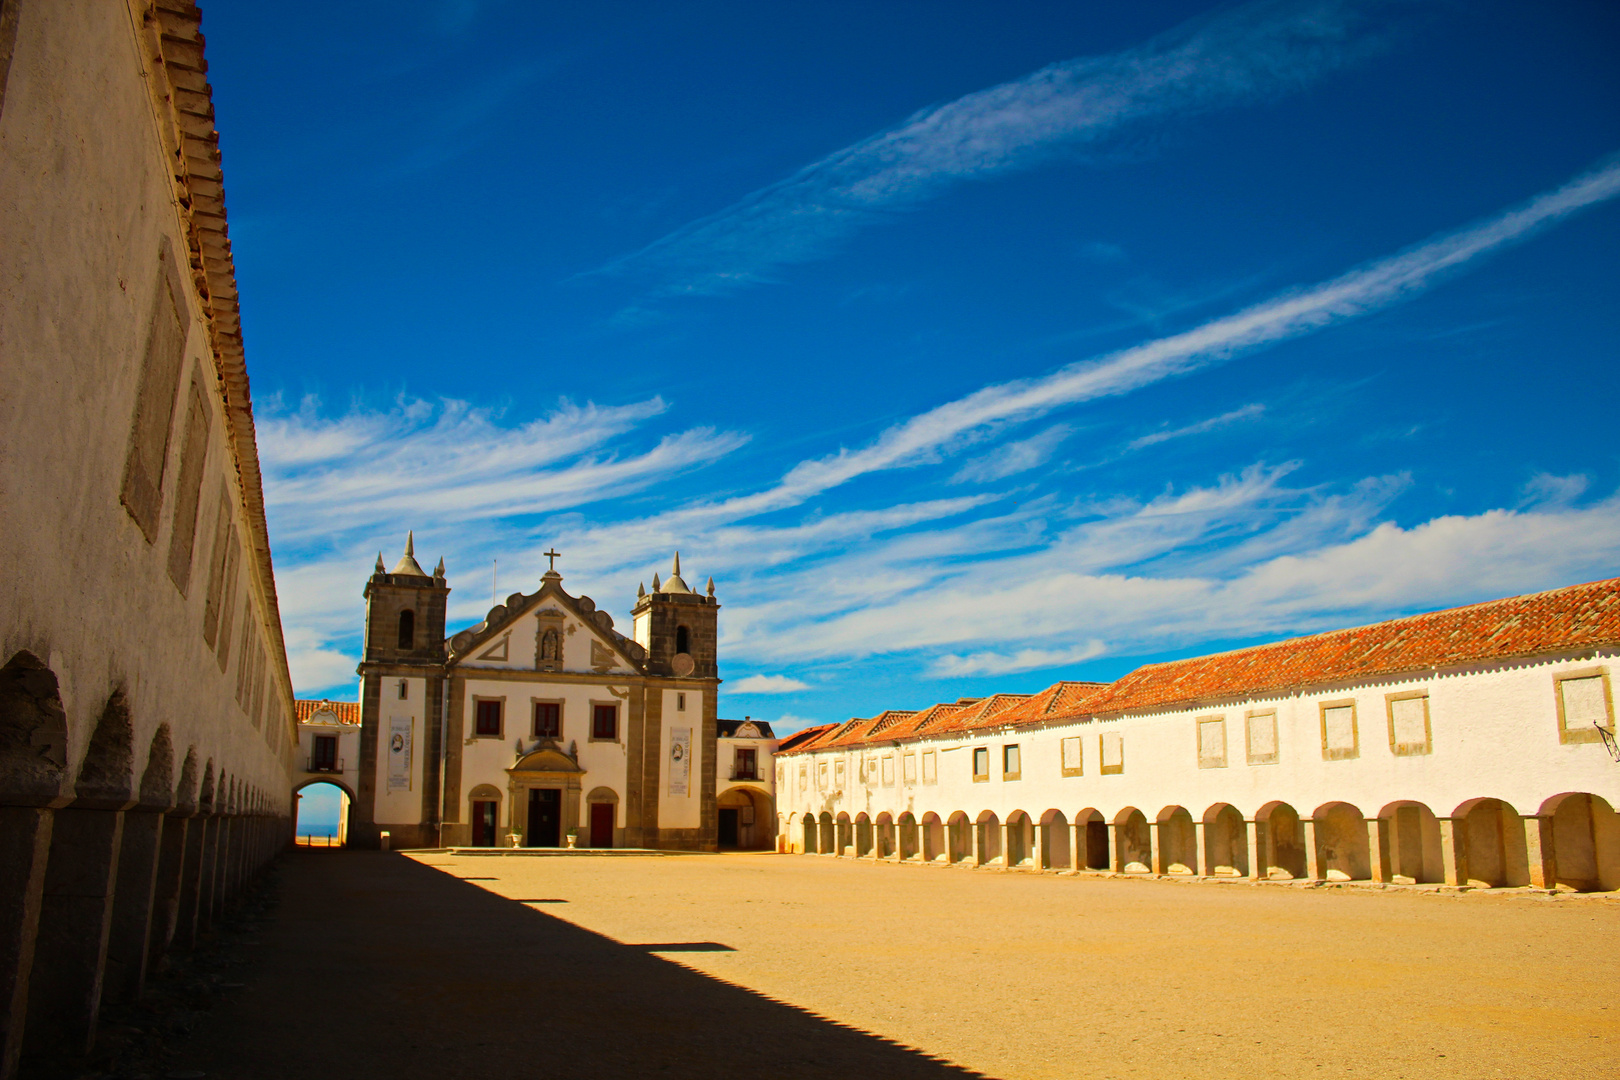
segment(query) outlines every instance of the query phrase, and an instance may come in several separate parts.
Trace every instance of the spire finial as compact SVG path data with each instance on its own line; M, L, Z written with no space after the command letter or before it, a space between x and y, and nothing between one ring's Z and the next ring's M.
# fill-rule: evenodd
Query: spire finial
M708 597L713 598L715 595L715 584L714 579L711 574L707 581L707 593Z
M661 585L658 574L655 572L652 579L652 588L654 592L660 591Z
M638 588L637 599L639 600L645 598L646 594L645 583L638 583Z
M413 530L408 530L407 542L405 550L405 554L409 556L414 556L414 535Z
M381 552L379 550L375 566L375 572L380 574L385 572L385 566Z
M680 577L680 555L677 549L674 554L672 577Z
M435 576L441 578L445 577L445 565L442 555L437 564L435 571Z

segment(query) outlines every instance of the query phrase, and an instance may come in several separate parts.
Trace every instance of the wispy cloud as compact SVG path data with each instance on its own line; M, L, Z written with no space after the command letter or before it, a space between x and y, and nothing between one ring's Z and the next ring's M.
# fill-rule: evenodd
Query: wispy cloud
M1059 424L1027 439L1004 443L993 451L964 465L953 478L953 482L990 482L1028 471L1045 464L1061 444L1074 430L1069 426Z
M1106 646L1101 640L1093 640L1086 643L1066 648L1026 648L1009 654L991 651L978 652L966 655L949 654L935 658L928 673L937 677L955 677L971 675L998 675L1048 669L1078 663L1106 653Z
M727 693L755 695L791 693L810 689L809 684L795 678L781 675L760 675L747 676L727 683Z
M1363 31L1359 5L1339 0L1284 2L1265 0L1188 23L1137 48L1115 54L1062 61L1020 78L916 113L901 124L837 151L712 216L692 223L603 268L601 272L650 279L653 297L714 294L767 280L775 268L822 257L855 232L895 212L911 208L957 184L1030 167L1119 133L1133 124L1169 114L1191 115L1295 89L1369 52L1377 42Z
M1260 416L1265 412L1265 405L1253 403L1211 418L1178 428L1164 428L1132 440L1127 445L1128 450L1134 451L1175 439L1205 433L1244 420Z

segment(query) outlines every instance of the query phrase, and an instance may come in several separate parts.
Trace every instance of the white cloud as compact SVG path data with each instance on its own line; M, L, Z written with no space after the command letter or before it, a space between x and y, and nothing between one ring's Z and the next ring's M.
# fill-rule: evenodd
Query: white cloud
M788 714L784 714L774 720L768 721L776 738L781 739L804 729L824 722L824 721Z
M1265 406L1260 404L1249 404L1221 415L1175 429L1162 429L1134 439L1127 444L1127 449L1133 451L1175 439L1205 433L1236 422L1260 416L1265 410Z
M1543 472L1535 475L1523 486L1521 506L1555 509L1570 506L1584 494L1589 484L1589 478L1583 474L1559 476Z
M1020 78L918 112L899 125L830 154L793 175L608 265L603 272L653 278L655 296L705 295L767 280L774 268L822 257L849 235L895 211L912 207L953 185L1035 165L1117 133L1133 123L1168 114L1191 115L1292 90L1366 53L1374 43L1359 32L1356 5L1335 0L1307 3L1255 3L1189 23L1142 46L1116 54L1062 61Z
M790 693L809 689L809 685L798 679L782 675L766 675L760 674L727 681L726 688L729 693L754 695Z
M1107 646L1101 641L1094 640L1084 644L1063 648L1028 648L1009 654L987 651L963 655L948 654L935 658L928 673L937 677L951 677L971 675L998 675L1053 668L1081 662L1104 654Z
M1058 447L1073 431L1068 425L1055 425L1040 433L1024 440L1006 443L990 453L965 464L952 479L953 482L988 482L1025 472L1045 464L1052 456Z

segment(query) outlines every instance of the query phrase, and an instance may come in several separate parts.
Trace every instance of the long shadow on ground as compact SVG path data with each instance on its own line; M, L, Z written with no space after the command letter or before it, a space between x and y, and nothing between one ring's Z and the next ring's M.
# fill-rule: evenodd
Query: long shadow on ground
M282 899L278 913L261 934L264 958L234 1002L220 1006L180 1053L186 1066L225 1080L284 1080L289 1077L474 1078L687 1076L874 1077L890 1080L979 1076L973 1072L651 955L645 945L624 945L395 854L325 850L290 852L282 861Z

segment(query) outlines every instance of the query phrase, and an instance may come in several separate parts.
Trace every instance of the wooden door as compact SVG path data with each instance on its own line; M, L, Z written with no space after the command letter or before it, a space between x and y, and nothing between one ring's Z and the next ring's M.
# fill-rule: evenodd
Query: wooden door
M472 803L472 824L473 828L472 843L475 847L495 847L497 831L497 814L498 802L479 800Z
M529 791L529 813L527 837L527 847L561 847L561 790L553 788L536 788Z
M590 848L613 848L613 840L615 816L615 805L610 803L590 803Z

